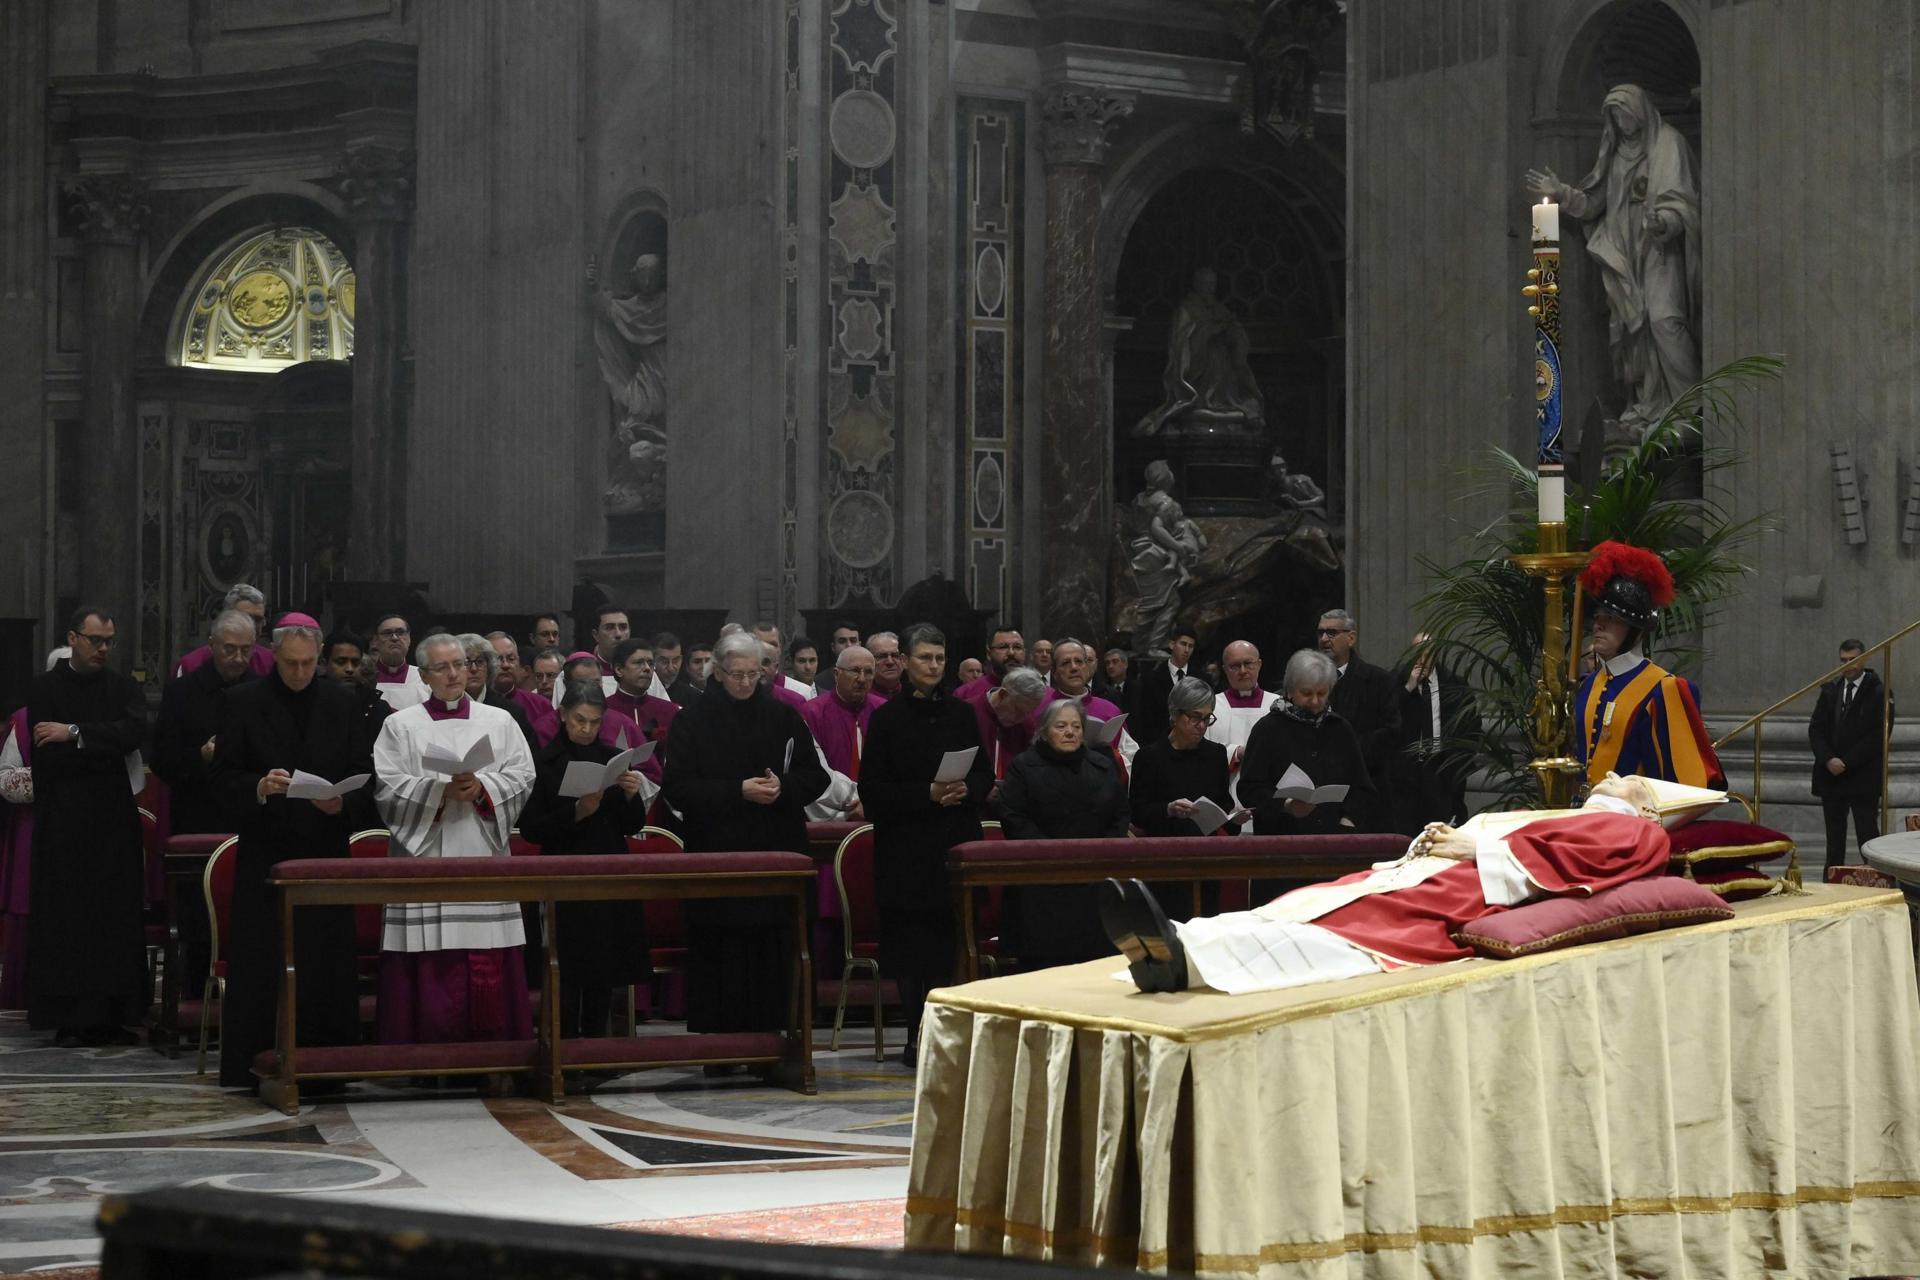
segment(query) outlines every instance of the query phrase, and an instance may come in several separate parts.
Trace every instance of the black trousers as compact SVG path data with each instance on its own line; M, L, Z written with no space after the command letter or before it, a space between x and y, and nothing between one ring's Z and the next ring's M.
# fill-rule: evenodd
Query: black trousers
M1842 796L1823 796L1821 800L1825 821L1827 841L1826 867L1845 865L1848 816L1851 812L1855 833L1860 846L1880 835L1879 826L1880 797L1876 794Z

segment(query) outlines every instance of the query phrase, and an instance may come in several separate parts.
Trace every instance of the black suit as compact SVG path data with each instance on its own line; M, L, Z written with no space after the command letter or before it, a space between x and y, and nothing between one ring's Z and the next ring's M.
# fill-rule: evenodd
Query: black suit
M1358 738L1362 755L1371 779L1382 780L1392 777L1391 760L1403 744L1398 695L1402 682L1396 682L1391 672L1366 662L1355 653L1351 655L1344 674L1339 676L1331 693L1331 709L1351 726ZM1379 827L1378 814L1369 828Z
M1396 702L1403 734L1403 745L1393 756L1387 785L1395 831L1414 836L1430 821L1462 822L1466 816L1465 788L1473 757L1470 751L1452 748L1429 754L1418 751L1419 744L1434 739L1432 683L1437 680L1440 706L1440 740L1477 741L1483 733L1470 690L1448 669L1441 667L1410 691L1405 687L1410 670L1394 672Z
M1155 742L1165 737L1170 727L1168 700L1172 690L1174 678L1168 663L1162 659L1133 680L1133 697L1127 731L1137 743ZM1190 665L1184 669L1188 676L1198 675Z
M1862 844L1877 837L1886 730L1891 720L1891 707L1883 708L1883 684L1875 671L1863 670L1850 699L1846 699L1843 678L1824 684L1807 730L1813 756L1812 791L1821 799L1827 830L1827 866L1845 863L1847 814L1851 811L1857 840ZM1838 777L1829 771L1827 761L1839 757L1846 767Z
M271 769L302 770L335 781L372 770L372 741L358 695L340 682L317 677L298 694L286 688L277 671L227 695L227 716L213 760L213 784L239 837L229 938L221 940L229 961L229 990L222 1014L221 1084L228 1087L252 1085L251 1065L254 1054L274 1046L282 947L278 898L268 881L274 864L290 858L347 858L351 823L345 805L337 815L324 814L313 802L276 796L260 802L256 788ZM303 908L296 932L298 1042L304 1045L356 1043L359 1037L354 912L348 907Z
M259 678L247 669L236 682L224 681L212 660L166 684L155 726L153 771L169 785L172 831L180 834L231 831L228 818L211 789L212 761L201 756L200 749L209 738L217 738L224 715L226 691Z

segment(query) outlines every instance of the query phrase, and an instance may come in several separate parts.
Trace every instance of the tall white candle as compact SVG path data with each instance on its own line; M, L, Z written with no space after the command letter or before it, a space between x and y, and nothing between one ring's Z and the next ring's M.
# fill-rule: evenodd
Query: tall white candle
M1559 226L1559 210L1557 205L1544 199L1537 204L1531 207L1533 237L1535 241L1543 241L1556 244L1560 241Z
M1538 478L1538 523L1558 523L1566 520L1565 503L1565 481L1563 472L1541 472Z

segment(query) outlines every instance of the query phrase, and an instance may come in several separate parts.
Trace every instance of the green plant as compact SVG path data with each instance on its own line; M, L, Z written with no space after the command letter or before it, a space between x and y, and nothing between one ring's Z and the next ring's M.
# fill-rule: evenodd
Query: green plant
M1743 460L1738 448L1707 443L1707 431L1722 439L1738 431L1740 396L1783 375L1783 358L1756 354L1723 365L1679 397L1637 446L1610 464L1591 493L1568 492L1567 525L1576 537L1585 529L1590 544L1609 538L1648 548L1662 555L1674 577L1676 596L1657 634L1648 640L1648 655L1670 669L1687 670L1703 656L1699 640L1716 610L1751 570L1741 552L1771 524L1767 515L1737 519L1726 504L1726 474ZM1537 480L1533 465L1497 448L1467 479L1472 498L1504 497L1506 513L1473 535L1467 556L1452 565L1421 559L1433 585L1415 607L1440 659L1471 686L1484 733L1473 740L1444 740L1436 749L1469 752L1501 808L1529 803L1538 798L1524 729L1538 671L1544 611L1541 584L1515 568L1508 557L1534 550L1538 539Z

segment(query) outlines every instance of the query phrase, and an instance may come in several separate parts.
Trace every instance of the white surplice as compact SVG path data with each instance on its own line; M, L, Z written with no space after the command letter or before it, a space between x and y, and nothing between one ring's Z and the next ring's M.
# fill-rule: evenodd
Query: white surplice
M424 702L429 695L429 688L416 666L409 664L404 668L405 678L397 682L376 682L375 691L396 712Z
M1281 702L1279 694L1260 689L1260 703L1254 707L1233 706L1228 694L1222 694L1215 702L1214 723L1207 728L1205 736L1207 740L1219 743L1228 749L1230 763L1236 750L1243 749L1248 741L1255 725ZM1231 774L1230 793L1236 805L1243 803L1238 792L1239 770L1234 768ZM1252 822L1244 824L1242 834L1253 835Z
M510 833L535 781L535 765L523 734L506 711L467 700L467 718L434 720L425 705L413 705L388 716L374 748L376 804L390 831L389 856L433 857L508 856ZM390 904L385 910L382 949L411 952L520 946L525 939L519 902ZM422 753L430 743L458 758L482 735L491 740L494 762L475 774L493 806L486 816L471 802L441 805L448 780L421 768Z

